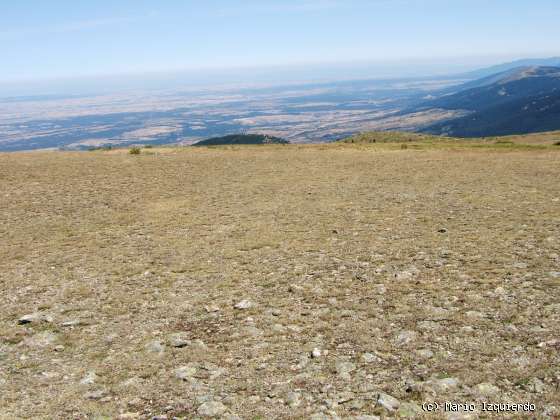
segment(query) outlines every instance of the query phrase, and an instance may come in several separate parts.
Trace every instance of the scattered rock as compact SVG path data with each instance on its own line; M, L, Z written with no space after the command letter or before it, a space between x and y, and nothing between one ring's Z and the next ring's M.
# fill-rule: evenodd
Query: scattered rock
M175 377L178 379L183 380L187 380L192 377L196 374L198 369L193 365L188 365L186 366L180 367L175 370Z
M354 393L350 391L345 391L334 395L333 399L336 403L340 405L340 404L344 404L354 400L355 398L355 393Z
M548 404L543 406L542 411L543 418L550 419L557 419L557 418L560 413L560 407L558 407L552 404Z
M371 363L378 362L382 361L379 357L374 354L370 353L363 353L361 357L362 361L369 364Z
M260 336L264 334L263 331L258 328L257 328L254 326L251 325L244 328L245 333L250 336L256 337Z
M375 293L379 295L383 295L385 294L387 290L385 285L383 284L376 284L374 288Z
M548 341L542 342L537 345L539 348L554 347L560 347L560 339L554 339Z
M482 383L480 384L479 384L475 387L475 391L479 396L484 397L492 397L500 393L500 389L496 386L492 384L488 383Z
M37 313L28 314L23 316L18 320L18 324L22 325L31 323L42 322L49 323L53 322L53 318L50 315L42 313L36 312Z
M437 330L441 328L441 326L438 322L430 321L419 321L417 324L417 328L422 331L432 331Z
M404 281L412 279L413 275L414 274L410 271L403 271L394 274L395 279L399 281Z
M293 293L295 293L303 291L303 287L299 285L295 284L290 284L288 288L288 292Z
M45 379L49 380L50 379L54 379L60 377L60 373L56 372L48 371L44 371L46 372L41 372L41 376Z
M446 249L441 249L439 253L439 256L444 259L448 259L452 256L452 252Z
M250 308L254 305L250 301L245 299L246 300L243 300L234 305L234 308L240 310L245 310Z
M168 341L170 346L177 348L182 348L187 346L190 342L187 338L186 333L182 333L178 332L180 333L175 333L170 335Z
M233 414L227 414L223 416L222 415L221 420L243 420L240 416Z
M159 340L155 340L153 341L152 341L146 345L146 350L150 353L154 353L159 355L163 354L165 350L165 346Z
M541 393L545 392L546 388L546 387L545 383L538 378L532 378L527 384L524 388L529 391L533 393Z
M212 417L216 417L222 415L227 409L221 402L213 401L208 401L199 406L197 412L199 416L211 418Z
M423 413L422 408L416 404L408 402L403 402L405 403L401 403L397 411L397 416L400 418L419 418Z
M514 357L511 360L511 361L513 365L523 368L531 365L533 361L528 357L525 355L520 355L522 356Z
M339 417L335 415L329 415L325 413L317 412L318 413L314 413L308 418L311 420L331 420L338 419Z
M417 333L413 331L401 331L395 339L395 344L400 345L405 345L410 343L416 339L417 335Z
M143 402L142 399L137 397L127 402L127 405L130 407L137 407L141 406Z
M284 326L280 324L275 324L271 326L272 331L279 333L283 333L286 332L287 328Z
M400 401L397 399L389 395L384 393L380 393L377 398L377 403L383 407L387 410L391 412L398 410L400 406Z
M460 383L459 379L452 377L446 377L448 378L436 379L431 379L425 383L425 388L430 391L434 394L439 394L449 392L457 389Z
M119 420L133 420L140 419L140 413L131 412L127 412L127 413L120 414L117 418Z
M448 318L452 312L450 309L448 309L441 307L430 307L427 312L430 316L430 318L437 320L444 320Z
M92 400L100 400L106 396L107 395L106 391L102 390L94 390L96 391L91 391L84 394L84 398Z
M38 347L40 348L47 347L53 344L57 341L57 335L49 331L42 331L30 337L27 337L24 341L25 344L30 347Z
M355 314L355 312L351 310L346 309L341 311L340 310L339 314L341 318L350 318L354 316Z
M556 303L556 304L545 305L545 310L549 313L553 314L554 313L560 313L560 303Z
M350 374L356 369L356 365L354 363L347 361L337 361L335 364L336 371L338 375L346 379L350 379Z
M216 369L212 369L209 371L210 375L209 377L212 381L213 380L227 373L227 370L224 368L214 368Z
M141 385L143 381L141 378L135 376L127 379L123 381L119 384L119 386L124 388L131 387L137 387ZM132 401L128 403L131 405ZM138 403L141 403L141 399L140 402Z
M69 320L61 323L61 326L64 327L73 327L82 325L82 322L79 320L75 319L73 320Z
M445 419L448 420L473 420L477 418L479 417L475 415L470 413L456 412L450 412L445 415Z
M320 358L322 355L322 353L320 349L318 348L314 348L311 353L311 357L314 358Z
M469 318L474 319L482 319L486 316L484 314L478 311L474 311L468 311L464 314Z
M300 370L305 368L309 363L309 359L307 354L301 355L299 363L297 364L295 368Z
M188 344L190 348L200 350L207 350L208 348L206 344L201 339L197 339L195 340L194 340Z
M88 372L80 382L81 385L90 385L95 383L97 379L97 376L95 372L91 371L89 372Z
M433 358L434 354L431 350L427 349L421 349L417 351L416 350L416 354L422 358L427 359Z
M502 296L506 294L506 290L503 287L499 286L494 291L495 294L498 295Z
M357 411L364 409L364 408L368 403L369 405L369 401L359 398L357 398L347 403L350 410Z
M301 394L296 392L289 392L286 397L286 402L289 406L293 408L297 407L301 405Z
M287 326L287 329L295 333L300 333L304 330L303 329L301 326L293 324Z
M261 400L260 396L256 395L251 395L247 400L249 403L254 405L260 402Z

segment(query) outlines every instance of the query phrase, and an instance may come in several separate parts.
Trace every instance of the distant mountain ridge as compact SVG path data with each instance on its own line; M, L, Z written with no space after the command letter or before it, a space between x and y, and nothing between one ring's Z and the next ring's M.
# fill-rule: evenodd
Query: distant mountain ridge
M560 67L542 66L532 66L513 69L459 86L454 94L446 94L418 105L418 109L434 108L452 110L466 110L472 112L466 116L434 124L422 130L428 133L464 137L490 136L527 133L560 129Z
M496 65L485 68L479 69L462 74L463 77L467 79L480 79L502 73L506 72L506 71L518 69L524 67L560 67L560 57L551 57L549 58L542 58L522 59Z

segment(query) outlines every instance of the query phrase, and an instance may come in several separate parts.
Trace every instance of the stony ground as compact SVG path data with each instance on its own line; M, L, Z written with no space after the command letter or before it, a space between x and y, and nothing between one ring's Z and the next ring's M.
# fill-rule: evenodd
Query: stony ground
M513 413L476 412L459 414L423 411L423 404L437 402L533 403L537 409L525 417L559 418L560 409L560 148L516 149L470 148L401 148L384 146L334 145L151 150L134 157L124 151L71 153L49 152L0 155L0 418L5 419L147 419L219 417L229 419L370 419L390 417L448 418L513 417Z

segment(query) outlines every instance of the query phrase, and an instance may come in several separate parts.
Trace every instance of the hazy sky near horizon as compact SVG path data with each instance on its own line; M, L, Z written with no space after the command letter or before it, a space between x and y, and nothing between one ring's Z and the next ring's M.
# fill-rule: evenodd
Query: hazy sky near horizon
M156 72L168 70L293 65L328 62L435 60L465 60L485 58L497 61L532 56L560 55L560 3L556 0L242 0L83 0L20 0L3 2L0 13L0 83L14 80L60 78L107 74Z

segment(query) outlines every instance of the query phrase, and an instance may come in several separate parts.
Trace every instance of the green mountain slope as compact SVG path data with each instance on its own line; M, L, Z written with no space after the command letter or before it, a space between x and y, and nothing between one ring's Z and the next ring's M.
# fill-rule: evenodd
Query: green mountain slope
M234 135L230 135L203 140L192 145L195 146L204 146L227 145L247 145L270 144L288 144L289 141L276 137L272 136L257 134L238 134Z

